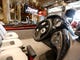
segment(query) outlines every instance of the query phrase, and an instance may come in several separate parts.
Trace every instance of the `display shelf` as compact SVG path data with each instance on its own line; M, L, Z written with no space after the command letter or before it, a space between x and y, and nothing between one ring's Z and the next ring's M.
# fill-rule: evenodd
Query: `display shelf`
M27 25L29 24L23 24L21 25L4 25L5 29L8 30L20 30L31 29L35 29L36 27L36 25L32 24Z

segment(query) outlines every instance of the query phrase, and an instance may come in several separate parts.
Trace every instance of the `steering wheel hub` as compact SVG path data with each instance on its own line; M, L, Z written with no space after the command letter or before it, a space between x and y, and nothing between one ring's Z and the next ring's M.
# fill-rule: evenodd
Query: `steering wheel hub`
M42 28L41 31L42 34L46 32L46 28Z

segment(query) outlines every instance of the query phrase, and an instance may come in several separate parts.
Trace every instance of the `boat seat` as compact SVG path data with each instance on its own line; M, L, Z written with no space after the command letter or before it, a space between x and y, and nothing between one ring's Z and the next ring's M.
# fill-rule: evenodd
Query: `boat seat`
M0 24L0 34L3 38L4 39L11 39L18 38L18 34L14 32L10 31L7 32L5 28Z
M8 49L7 49L1 52L0 55L0 60L28 60L28 57L24 54L20 48L10 48Z

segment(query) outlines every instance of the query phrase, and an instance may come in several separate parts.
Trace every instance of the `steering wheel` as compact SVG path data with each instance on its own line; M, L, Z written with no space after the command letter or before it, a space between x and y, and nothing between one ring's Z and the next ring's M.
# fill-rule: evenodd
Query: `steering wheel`
M62 31L58 31L54 33L53 34L51 38L51 42L53 46L54 45L56 47L57 51L57 59L55 60L62 60L66 54L70 46L70 40L67 40L68 37L66 35L64 31L65 30L60 30Z
M56 45L56 48L60 50L60 49L62 46L62 41L63 43L62 39L62 35L61 31L58 31L54 33L53 34L51 38L51 42L55 47Z
M53 33L52 38L51 36L51 41L52 45L54 45L56 47L57 51L57 58L58 60L59 56L61 53L60 54L63 44L62 32L60 31Z
M52 23L50 19L45 19L47 20L44 20L38 23L38 24L34 32L33 38L37 41L40 41L47 37L49 33L50 32L52 27Z

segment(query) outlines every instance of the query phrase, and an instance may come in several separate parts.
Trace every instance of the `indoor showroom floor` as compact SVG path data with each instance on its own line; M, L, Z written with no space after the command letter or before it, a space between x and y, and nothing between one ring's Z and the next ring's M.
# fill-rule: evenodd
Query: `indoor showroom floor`
M18 30L20 31L16 30L14 30L16 31L12 30L17 33L19 36L19 37L22 41L24 46L31 45L36 53L37 55L34 60L46 60L44 54L46 52L51 49L48 47L48 46L41 42L36 42L33 38L33 29L28 29L30 30ZM64 59L65 60L80 60L80 43L76 41L71 45L71 46L67 54Z

